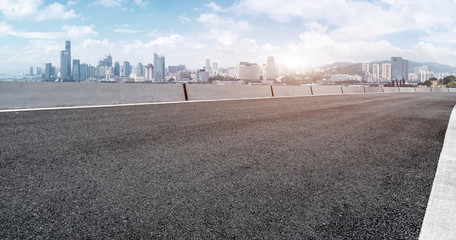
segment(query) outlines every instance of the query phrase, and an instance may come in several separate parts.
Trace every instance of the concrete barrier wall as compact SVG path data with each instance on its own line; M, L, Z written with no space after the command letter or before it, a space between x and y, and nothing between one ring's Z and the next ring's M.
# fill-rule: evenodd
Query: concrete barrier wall
M417 92L431 92L431 89L427 87L416 87L415 90Z
M357 94L364 93L364 87L342 87L344 95L345 94Z
M312 86L313 94L316 95L333 94L342 94L342 90L341 86Z
M399 92L399 88L397 87L384 87L383 89L385 93Z
M310 90L310 86L273 86L274 97L275 96L307 96L312 95L311 88Z
M451 92L456 92L456 88L448 88L448 91Z
M448 89L446 88L432 88L431 91L434 92L448 92Z
M415 92L415 88L413 87L399 87L401 93L402 92L413 92L414 93Z
M188 100L199 100L222 99L230 99L249 98L268 97L272 97L270 86L262 86L240 85L229 85L225 86L217 85L187 84Z
M0 109L13 108L49 107L60 106L85 105L111 104L128 103L152 102L175 101L184 101L185 97L182 84L126 84L104 83L70 83L26 82L0 82Z
M383 87L365 87L365 92L368 93L383 93Z

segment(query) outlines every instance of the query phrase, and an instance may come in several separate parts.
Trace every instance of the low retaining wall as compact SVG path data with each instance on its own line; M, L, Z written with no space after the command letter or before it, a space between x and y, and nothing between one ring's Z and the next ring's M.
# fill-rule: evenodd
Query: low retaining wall
M233 85L231 87L230 85L224 86L219 85L187 84L188 100L199 100L222 99L229 99L250 98L271 97L272 95L270 86Z
M447 88L431 88L431 91L434 92L449 92Z
M312 95L312 94L310 86L273 86L274 97L275 96L279 96L277 97L284 96L307 96Z
M334 94L342 94L342 87L340 86L312 86L313 94L316 95Z
M365 87L365 92L368 93L383 93L383 87Z
M383 87L384 92L386 93L399 92L399 88L397 87Z
M415 88L413 87L399 87L400 92L413 92L413 93L415 92Z
M342 90L343 94L356 94L363 93L365 92L364 87L342 87Z
M431 89L427 87L416 87L415 90L417 92L431 92Z
M25 108L48 107L82 105L98 105L128 103L155 102L178 101L184 101L185 97L183 93L183 88L181 84L126 84L104 83L70 83L26 82L0 82L0 108L4 109L13 108Z

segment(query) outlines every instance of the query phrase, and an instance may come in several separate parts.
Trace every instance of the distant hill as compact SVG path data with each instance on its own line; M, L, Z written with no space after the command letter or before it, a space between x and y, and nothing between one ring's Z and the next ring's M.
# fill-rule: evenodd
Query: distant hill
M320 67L322 73L327 74L342 74L357 75L361 75L362 63L337 62L332 64ZM420 63L420 62L409 61L409 73L413 73L415 67L420 67L424 65L428 66L430 71L436 73L452 73L456 74L456 67L454 67L434 62L424 62ZM377 64L390 63L390 60L380 60L376 61L370 62L370 71L372 71L372 64Z

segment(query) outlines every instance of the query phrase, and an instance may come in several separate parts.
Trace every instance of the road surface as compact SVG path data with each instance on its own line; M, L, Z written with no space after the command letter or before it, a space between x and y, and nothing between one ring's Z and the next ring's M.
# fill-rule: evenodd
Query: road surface
M208 102L84 109L0 113L0 238L46 238L61 239L76 238L219 239L223 238L250 239L414 239L418 238L451 110L456 103L456 93L400 93L394 94L347 95Z

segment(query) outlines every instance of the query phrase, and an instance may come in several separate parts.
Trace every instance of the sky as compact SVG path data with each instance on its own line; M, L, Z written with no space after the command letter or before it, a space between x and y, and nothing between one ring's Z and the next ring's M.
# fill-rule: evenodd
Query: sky
M456 67L456 0L256 0L190 0L96 0L92 1L74 0L70 1L40 0L0 0L0 73L27 72L30 67L42 67L49 62L58 67L60 50L64 49L64 40L72 40L72 59L80 59L81 63L88 63L96 66L99 59L110 53L114 61L130 61L131 65L153 63L153 52L166 56L166 65L184 64L191 69L205 66L205 59L217 62L219 66L226 67L234 66L241 61L265 64L268 56L275 56L276 63L292 67L312 67L335 62L368 62L388 59L392 56L400 56L413 61L424 62L438 62Z

